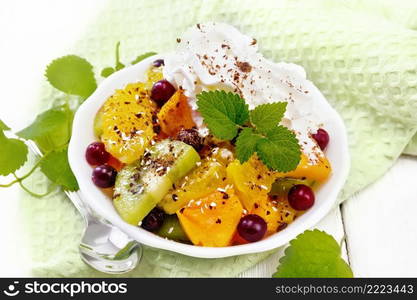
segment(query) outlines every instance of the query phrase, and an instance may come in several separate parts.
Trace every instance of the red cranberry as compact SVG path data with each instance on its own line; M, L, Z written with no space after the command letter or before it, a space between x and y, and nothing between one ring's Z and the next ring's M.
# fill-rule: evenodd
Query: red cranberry
M92 180L96 186L100 187L101 188L108 188L114 186L117 174L117 171L112 167L108 165L101 165L94 168L92 175Z
M176 91L174 87L171 83L164 79L159 81L154 84L151 90L151 98L160 106L161 106L170 99L170 98L175 92Z
M294 186L289 190L288 195L288 199L290 206L296 210L303 211L301 210L306 210L312 207L315 201L315 196L313 190L308 186L301 184L299 184Z
M247 241L250 242L255 242L261 240L265 234L267 229L267 224L263 218L255 214L250 214L241 218L237 228L239 235Z
M164 65L164 60L162 59L158 59L156 60L151 64L155 67L159 67Z
M91 165L99 165L107 163L110 157L110 154L105 150L105 146L103 143L99 142L94 142L87 146L85 155L87 162Z
M164 221L165 217L165 213L161 210L158 208L154 208L142 221L141 227L148 231L153 232L159 229L162 225Z
M319 128L315 134L312 134L312 136L315 140L321 149L321 150L325 150L329 142L329 135L326 130Z

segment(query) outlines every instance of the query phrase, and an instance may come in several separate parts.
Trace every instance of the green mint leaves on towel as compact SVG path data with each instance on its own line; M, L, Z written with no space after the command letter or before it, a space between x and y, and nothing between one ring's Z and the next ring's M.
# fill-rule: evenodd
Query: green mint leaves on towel
M29 126L16 133L17 138L9 137L3 132L11 129L0 119L0 176L6 176L11 175L15 178L7 184L0 184L0 187L7 187L18 184L27 192L33 196L40 197L47 195L52 189L44 193L39 193L32 191L25 186L23 181L39 168L42 173L52 182L52 186L59 186L65 190L74 191L78 190L78 184L69 166L67 155L68 146L71 135L71 130L74 114L80 103L91 95L97 89L97 84L93 70L93 66L84 58L74 55L67 55L54 60L46 67L45 76L48 82L55 88L64 93L64 103L53 103L52 107L38 115ZM15 173L26 164L28 155L28 148L25 141L33 141L44 154L23 176ZM119 53L120 41L116 45L116 59L115 66L102 69L101 76L106 77L119 70L124 68L125 64L121 63ZM131 63L133 65L148 57L157 54L154 52L148 52L136 57ZM78 97L78 101L71 103L69 95Z
M39 168L42 173L52 182L52 186L59 186L66 190L74 191L78 189L78 185L68 163L67 152L68 145L71 135L71 130L74 113L77 107L71 109L69 94L79 97L81 101L91 95L97 87L92 65L86 59L73 55L69 55L54 60L47 66L45 74L47 81L58 90L66 94L64 104L54 103L51 108L39 114L29 126L16 133L18 138L8 138L4 132L11 130L5 123L0 120L0 175L4 176L13 175L14 180L6 184L1 184L0 187L8 187L18 183L24 190L33 196L40 197L47 195L52 189L42 193L35 192L26 187L23 181ZM33 141L44 155L23 175L15 174L26 163L28 154L28 147L24 141Z

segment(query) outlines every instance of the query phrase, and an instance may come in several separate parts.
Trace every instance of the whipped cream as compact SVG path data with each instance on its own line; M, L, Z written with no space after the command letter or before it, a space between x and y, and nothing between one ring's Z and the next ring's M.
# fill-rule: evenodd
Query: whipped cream
M177 87L184 89L194 113L193 117L200 129L204 132L201 115L197 112L196 95L202 91L220 89L237 93L244 98L250 109L262 104L284 101L288 103L286 112L280 124L287 127L295 132L302 150L314 165L318 157L324 155L311 136L317 130L323 122L320 118L320 105L312 92L314 85L307 80L305 70L300 66L294 64L281 62L275 63L263 57L258 51L258 45L256 40L243 34L232 26L221 23L198 24L188 29L181 39L178 39L178 49L165 57L164 77Z

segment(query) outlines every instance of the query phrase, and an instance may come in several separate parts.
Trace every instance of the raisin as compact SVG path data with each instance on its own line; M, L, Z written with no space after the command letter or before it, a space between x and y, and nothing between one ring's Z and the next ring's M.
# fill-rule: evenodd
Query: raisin
M178 134L176 138L176 139L185 143L193 147L196 151L200 151L203 147L204 142L204 138L200 136L196 128L191 128L193 129L182 129Z

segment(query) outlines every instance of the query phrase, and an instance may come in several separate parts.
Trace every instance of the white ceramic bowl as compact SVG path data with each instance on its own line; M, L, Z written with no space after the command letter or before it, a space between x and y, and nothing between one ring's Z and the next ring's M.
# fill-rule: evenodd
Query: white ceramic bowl
M154 60L163 56L159 55L150 57L135 65L128 67L113 74L104 80L97 89L80 107L76 113L73 124L73 131L68 153L70 166L74 173L79 184L82 197L95 213L101 216L120 229L133 239L143 244L157 248L169 250L190 256L206 258L216 258L267 251L284 245L299 234L315 225L326 215L333 206L339 193L343 186L348 174L350 163L345 125L337 112L330 106L318 89L312 90L323 103L322 113L325 121L324 125L332 139L325 153L332 165L333 173L326 183L316 192L316 202L314 206L285 229L259 242L236 246L222 247L203 247L184 244L162 238L139 227L131 225L123 221L113 206L111 199L92 183L91 177L92 169L85 159L85 150L90 143L96 140L93 131L93 123L95 115L107 98L111 96L115 90L124 88L126 84L145 80L145 72Z

